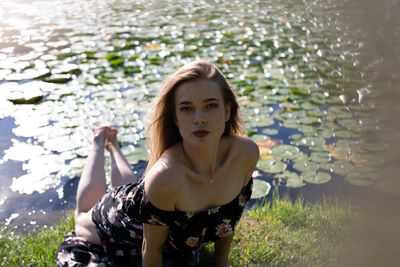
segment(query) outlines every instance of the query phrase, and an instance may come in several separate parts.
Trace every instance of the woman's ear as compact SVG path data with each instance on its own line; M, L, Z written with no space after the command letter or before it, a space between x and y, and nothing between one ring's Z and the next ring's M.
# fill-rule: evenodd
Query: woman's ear
M231 108L231 104L229 103L228 102L225 106L225 122L227 122L230 118L230 114L231 114L230 112Z

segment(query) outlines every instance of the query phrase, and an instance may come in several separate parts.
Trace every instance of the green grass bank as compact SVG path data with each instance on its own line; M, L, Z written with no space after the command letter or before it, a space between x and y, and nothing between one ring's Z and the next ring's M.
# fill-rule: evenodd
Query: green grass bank
M335 266L337 262L336 255L345 245L353 227L358 218L357 213L352 210L349 205L345 205L324 201L315 205L305 204L300 200L293 202L287 199L274 198L272 204L258 205L246 213L238 225L231 250L230 261L231 266ZM66 231L73 228L73 219L71 215L56 225L25 235L16 237L5 231L1 230L0 243L0 266L55 266L55 256L58 244L62 241L63 235ZM213 246L209 245L203 249L201 266L210 266Z

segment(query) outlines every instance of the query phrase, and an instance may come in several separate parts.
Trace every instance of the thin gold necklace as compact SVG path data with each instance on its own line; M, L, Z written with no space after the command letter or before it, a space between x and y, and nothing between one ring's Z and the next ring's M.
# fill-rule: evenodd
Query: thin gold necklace
M188 156L183 146L183 143L182 146L182 150L185 156L189 162L192 168L193 169L194 169L194 165ZM210 178L209 176L208 184L213 184L215 182L213 178L213 174L211 174Z

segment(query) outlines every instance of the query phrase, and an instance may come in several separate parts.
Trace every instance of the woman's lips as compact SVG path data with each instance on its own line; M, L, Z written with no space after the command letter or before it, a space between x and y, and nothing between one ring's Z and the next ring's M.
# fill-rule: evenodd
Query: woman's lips
M204 137L209 134L209 132L205 130L197 130L191 133L193 134L193 135L197 137Z

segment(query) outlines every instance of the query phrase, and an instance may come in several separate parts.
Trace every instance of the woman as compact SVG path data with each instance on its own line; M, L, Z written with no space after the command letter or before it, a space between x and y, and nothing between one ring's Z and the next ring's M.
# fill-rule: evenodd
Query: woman
M199 252L204 243L215 242L214 266L228 266L228 256L234 229L251 194L252 181L251 176L259 156L258 146L250 139L241 136L243 129L236 98L221 72L211 63L204 61L196 61L182 67L165 81L162 92L154 107L153 120L147 132L150 151L150 158L145 177L137 182L117 145L115 129L108 127L93 127L94 137L93 149L87 160L77 191L77 206L75 214L75 230L67 233L64 241L59 247L57 262L61 266L78 260L86 265L90 263L101 263L112 266L134 265L139 266L196 266L199 262ZM114 188L105 195L104 154L105 146L111 152L111 184Z

